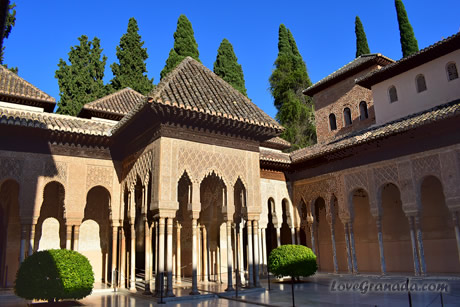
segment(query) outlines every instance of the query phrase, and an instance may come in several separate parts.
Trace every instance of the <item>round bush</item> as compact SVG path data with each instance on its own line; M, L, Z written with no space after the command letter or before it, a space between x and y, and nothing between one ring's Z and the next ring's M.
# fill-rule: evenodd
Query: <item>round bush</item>
M299 276L307 277L313 275L317 270L316 256L310 248L300 245L282 245L271 251L268 261L268 265L269 271L278 277L288 276L295 277L301 277Z
M20 297L30 300L34 299L41 300L56 301L62 299L81 299L92 293L94 279L94 275L91 264L85 256L75 251L63 249L41 251L37 252L25 259L18 270L15 283L15 293Z

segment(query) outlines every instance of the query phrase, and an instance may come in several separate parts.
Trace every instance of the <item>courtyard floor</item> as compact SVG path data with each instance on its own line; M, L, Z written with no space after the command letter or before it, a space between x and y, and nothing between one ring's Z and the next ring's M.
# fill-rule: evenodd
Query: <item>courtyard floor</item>
M300 283L295 284L295 302L297 306L409 306L408 291L398 291L398 287L405 284L406 277L394 275L386 276L376 276L361 274L357 276L328 274L317 274L316 276L304 280ZM265 290L251 290L240 294L239 299L227 292L226 297L221 296L222 287L215 284L205 285L199 285L203 297L182 297L188 300L168 301L165 306L189 307L196 306L204 307L209 306L292 306L291 289L291 282L271 282L269 292L266 278L262 283ZM450 276L440 276L430 277L410 277L409 287L419 287L420 291L411 290L412 306L441 306L441 297L439 292L422 291L424 286L430 288L441 286L441 288L447 286L447 292L443 293L442 298L444 306L460 306L460 277ZM140 291L134 294L124 291L114 292L100 289L85 299L78 301L77 306L117 306L124 307L132 306L136 307L153 306L157 305L150 296L142 295ZM0 290L0 306L27 306L27 302L17 297L9 290ZM178 296L182 293L188 293L188 285L184 284L181 289L176 289ZM377 291L369 291L371 283ZM364 294L360 293L365 291L367 286L368 292Z

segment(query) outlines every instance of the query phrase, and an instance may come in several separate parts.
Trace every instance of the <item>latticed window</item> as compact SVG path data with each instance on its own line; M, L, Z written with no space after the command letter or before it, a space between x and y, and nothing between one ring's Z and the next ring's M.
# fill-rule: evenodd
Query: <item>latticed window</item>
M446 67L448 79L450 81L458 78L458 72L457 67L455 62L450 62L452 63L448 63Z
M359 105L360 113L360 120L364 120L368 118L368 112L367 105L365 101L361 101Z
M330 129L332 131L337 129L336 120L336 118L334 114L333 113L329 115L329 119Z
M398 101L397 91L395 86L391 86L388 90L388 91L390 102L391 103Z
M348 126L352 124L351 111L348 107L346 108L345 108L343 112L345 124L345 126Z
M418 94L419 93L424 91L427 90L426 81L424 75L420 74L421 75L417 75L416 80L416 84Z

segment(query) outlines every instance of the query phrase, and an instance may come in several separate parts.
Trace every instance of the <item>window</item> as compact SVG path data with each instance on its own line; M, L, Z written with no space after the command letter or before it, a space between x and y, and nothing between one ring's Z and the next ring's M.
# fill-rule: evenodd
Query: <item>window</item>
M421 75L417 75L416 80L416 84L417 92L419 93L427 90L426 81L424 75L420 74Z
M368 112L367 105L365 101L361 101L359 105L360 115L360 120L364 120L368 118Z
M392 103L398 101L397 91L395 86L391 86L388 90L389 97L390 99L390 103Z
M458 78L458 71L455 62L451 62L447 64L446 69L449 82L450 81Z
M329 116L329 118L330 130L332 131L337 129L336 121L336 117L335 116L332 112Z
M351 113L350 109L348 107L346 108L345 108L343 112L345 124L345 126L348 126L352 124Z

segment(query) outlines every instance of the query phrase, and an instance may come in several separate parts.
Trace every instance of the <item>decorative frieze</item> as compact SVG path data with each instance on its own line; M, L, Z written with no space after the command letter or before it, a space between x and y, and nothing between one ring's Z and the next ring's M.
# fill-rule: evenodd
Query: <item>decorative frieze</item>
M24 164L24 160L8 158L0 158L0 180L6 179L8 178L12 178L18 180L19 182L22 176Z
M110 191L112 189L113 179L113 169L110 167L104 167L91 165L87 165L87 175L86 184L87 190L95 186L99 185L105 187Z
M66 162L50 161L46 162L45 161L43 176L47 179L46 181L58 180L59 181L63 183L67 182L68 171L67 170L68 166Z

